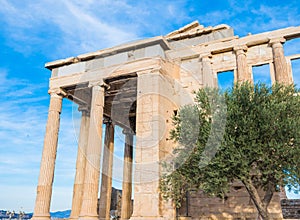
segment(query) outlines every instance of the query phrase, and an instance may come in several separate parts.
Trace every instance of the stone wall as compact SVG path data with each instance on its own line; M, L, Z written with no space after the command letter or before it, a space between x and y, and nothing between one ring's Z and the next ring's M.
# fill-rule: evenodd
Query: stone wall
M182 217L188 216L193 220L206 220L210 219L227 220L252 220L257 218L258 214L254 205L250 198L248 193L242 183L238 182L232 183L231 191L228 193L226 198L222 200L223 199L208 196L201 191L197 192L190 192L188 197L188 201L184 201L182 207L178 211L178 215ZM271 214L272 219L276 220L283 219L281 211L280 202L281 193L275 193L273 197L269 206L269 211ZM263 196L263 191L259 193ZM188 205L188 211L186 206Z
M282 211L284 219L300 219L300 199L283 199L281 202Z

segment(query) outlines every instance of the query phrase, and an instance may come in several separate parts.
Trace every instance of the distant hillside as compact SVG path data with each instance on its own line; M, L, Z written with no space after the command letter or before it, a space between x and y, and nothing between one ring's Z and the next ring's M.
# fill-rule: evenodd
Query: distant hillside
M64 211L50 212L51 217L54 218L69 218L71 211L72 210L66 210Z
M0 210L0 211L0 219L8 218L7 219L10 217L6 214L7 212L8 211ZM24 219L30 219L32 217L32 213L25 213L25 215L21 218ZM19 213L15 213L12 217L12 219L19 219L20 215L19 217Z

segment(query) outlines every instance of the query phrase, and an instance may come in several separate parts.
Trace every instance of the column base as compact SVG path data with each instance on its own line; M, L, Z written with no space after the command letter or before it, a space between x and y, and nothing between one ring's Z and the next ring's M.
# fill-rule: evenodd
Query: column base
M51 219L50 214L42 216L38 216L32 215L34 216L30 219L32 220L50 220Z
M168 218L162 217L131 217L130 220L170 220Z
M97 216L81 216L77 219L80 220L99 220L99 217Z

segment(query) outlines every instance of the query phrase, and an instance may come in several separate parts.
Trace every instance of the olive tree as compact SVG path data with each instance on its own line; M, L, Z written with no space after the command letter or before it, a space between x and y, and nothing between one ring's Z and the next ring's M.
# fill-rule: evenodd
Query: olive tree
M201 89L196 93L195 106L183 106L173 118L173 127L170 136L177 143L171 161L164 164L165 171L161 178L160 189L165 199L171 198L179 208L186 192L192 189L202 190L209 195L225 198L233 181L241 181L245 187L258 212L263 219L270 219L267 209L274 193L287 185L289 189L299 190L300 176L300 98L299 92L293 85L289 86L277 84L270 87L264 84L257 84L241 83L222 93L216 89ZM265 192L262 196L258 193L262 188Z

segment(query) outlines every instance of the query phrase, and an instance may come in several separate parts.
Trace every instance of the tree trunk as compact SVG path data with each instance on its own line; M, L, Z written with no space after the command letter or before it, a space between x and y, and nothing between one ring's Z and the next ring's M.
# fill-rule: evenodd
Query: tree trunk
M273 195L275 191L275 185L272 183L268 183L268 184L265 195L262 202L263 202L263 204L267 210L267 206L268 207L270 202L271 202Z
M251 198L254 203L257 210L259 214L262 218L264 220L271 220L268 214L267 207L262 201L258 193L256 188L254 186L250 178L246 180L242 181L246 188Z

